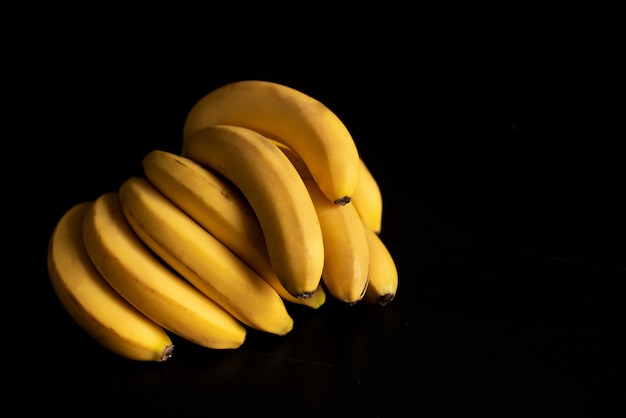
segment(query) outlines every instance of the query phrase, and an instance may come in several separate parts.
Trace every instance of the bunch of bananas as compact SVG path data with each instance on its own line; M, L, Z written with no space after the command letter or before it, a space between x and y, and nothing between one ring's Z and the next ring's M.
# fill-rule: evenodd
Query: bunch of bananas
M381 240L382 200L380 188L358 153L354 140L341 120L322 103L300 91L274 82L251 80L227 84L207 94L192 107L184 124L181 154L156 149L148 153L142 161L145 177L130 176L116 191L101 194L95 200L76 204L60 218L50 238L47 259L51 281L59 300L75 321L91 336L110 351L130 359L146 361L164 361L173 354L171 333L201 346L214 349L232 349L243 345L247 328L284 336L292 330L293 320L287 309L290 302L316 309L325 303L327 294L349 305L362 300L384 306L396 296L399 275L389 251Z

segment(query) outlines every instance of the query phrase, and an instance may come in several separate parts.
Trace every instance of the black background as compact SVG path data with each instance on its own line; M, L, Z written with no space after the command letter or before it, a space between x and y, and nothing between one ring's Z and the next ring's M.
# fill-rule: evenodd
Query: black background
M369 14L301 9L237 9L125 17L125 13L69 13L53 20L45 11L21 24L18 39L5 66L16 71L5 79L9 89L19 92L10 105L5 201L23 219L6 226L17 232L11 250L20 264L4 280L20 285L4 294L11 307L4 321L11 327L5 361L17 372L9 388L28 399L19 403L21 411L36 407L73 416L262 416L464 417L619 416L624 412L623 381L624 254L623 191L622 116L606 97L621 100L609 78L613 59L575 36L502 46L506 32L466 18L462 10L434 17L424 12L366 10ZM114 356L98 346L72 322L52 293L45 265L47 241L56 221L70 206L116 189L127 176L141 175L141 158L153 148L178 152L185 113L203 95L226 82L255 78L285 83L320 99L340 116L352 133L362 156L380 183L384 199L383 239L396 260L400 278L398 298L384 308L371 305L342 306L331 300L317 312L290 306L296 323L292 333L282 338L250 332L244 347L231 352L208 351L177 339L175 356L164 364L134 363ZM582 71L580 62L595 63Z

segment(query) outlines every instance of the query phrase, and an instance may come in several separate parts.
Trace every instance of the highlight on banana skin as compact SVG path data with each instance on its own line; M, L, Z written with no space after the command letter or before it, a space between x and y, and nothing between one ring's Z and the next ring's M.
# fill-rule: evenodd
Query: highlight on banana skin
M138 361L164 362L175 354L172 335L212 350L237 349L245 343L249 329L285 337L295 326L289 310L295 305L319 311L330 298L349 307L361 302L383 307L392 302L398 291L398 273L394 259L381 236L383 202L379 184L357 151L357 144L340 118L321 102L299 90L271 81L245 80L227 84L207 93L189 110L182 129L180 153L153 149L142 158L143 176L130 176L114 191L103 191L92 201L75 202L56 223L48 242L47 267L55 295L72 320L112 354Z

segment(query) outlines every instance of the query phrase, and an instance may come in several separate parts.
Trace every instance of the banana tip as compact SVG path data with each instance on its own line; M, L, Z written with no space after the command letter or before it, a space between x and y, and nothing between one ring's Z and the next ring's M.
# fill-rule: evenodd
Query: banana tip
M162 353L161 360L161 361L165 361L168 359L172 356L174 347L173 344L168 344L164 349Z
M316 292L312 291L305 291L294 295L294 296L299 299L310 299L313 295Z
M340 198L339 198L334 201L335 204L339 206L344 206L349 203L350 203L351 199L351 197L349 196L344 196Z
M391 293L386 293L388 294L381 295L378 299L377 301L380 306L384 306L391 302L394 298L395 295Z

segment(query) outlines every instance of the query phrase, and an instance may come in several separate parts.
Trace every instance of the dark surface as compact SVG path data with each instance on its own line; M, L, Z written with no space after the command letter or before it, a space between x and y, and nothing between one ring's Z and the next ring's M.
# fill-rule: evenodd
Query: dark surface
M19 316L7 360L17 372L10 389L42 400L45 410L72 416L228 416L495 417L614 417L625 412L623 361L624 278L623 159L613 141L622 138L604 124L611 118L573 91L563 97L554 88L543 90L534 82L544 77L526 54L516 60L534 71L501 90L494 102L482 90L488 63L464 37L434 45L446 31L414 30L399 24L383 38L378 32L353 30L341 36L327 29L321 38L308 25L283 25L280 15L267 24L254 26L257 35L237 43L231 34L249 28L250 22L215 25L214 19L181 19L164 29L156 23L137 27L132 23L56 25L35 41L26 66L32 71L18 113L38 113L20 126L21 152L36 137L40 148L26 163L37 164L37 173L19 203L29 202L27 236L20 234L16 247L30 272L20 275L19 305L30 316L14 312L4 320ZM154 147L178 152L184 115L198 98L226 82L250 77L290 84L323 101L344 120L383 191L385 210L382 236L396 260L400 279L398 298L383 308L371 305L341 306L331 300L317 312L290 305L296 323L292 333L282 338L251 332L242 348L231 352L211 351L177 340L174 358L163 364L143 364L119 359L98 346L71 321L52 293L45 266L46 242L56 221L71 205L117 188L129 175L141 174L141 158ZM503 112L513 106L510 132ZM31 409L30 401L20 403L20 409Z

